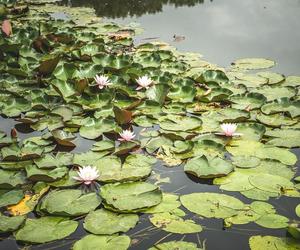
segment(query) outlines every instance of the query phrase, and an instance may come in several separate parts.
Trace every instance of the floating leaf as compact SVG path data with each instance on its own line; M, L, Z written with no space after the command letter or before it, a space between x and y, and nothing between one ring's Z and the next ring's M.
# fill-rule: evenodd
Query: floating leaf
M112 236L106 236L92 235L88 235L77 241L76 241L72 249L75 250L112 250L110 249L126 250L129 248L130 242L131 241L129 237L125 235L119 236L116 235Z
M121 232L126 232L130 229L134 227L138 221L138 216L134 214L118 214L104 209L100 209L91 212L87 215L84 221L84 228L88 231L94 234L103 234L110 235Z
M207 158L206 156L202 156L200 157L192 158L192 159L188 161L186 165L184 167L184 171L188 173L190 173L200 178L213 178L223 176L229 174L232 170L233 172L233 167L231 163L222 159L221 157Z
M14 205L16 204L23 199L24 195L23 191L19 189L15 189L17 190L0 190L0 207L2 207L10 205Z
M238 214L239 210L244 207L244 203L237 199L228 195L215 193L209 193L203 192L205 193L194 193L181 196L180 199L182 205L192 212L208 218L226 218Z
M286 249L295 250L299 250L300 248L300 247L297 241L289 238L282 238L271 236L262 236L259 235L255 236L251 236L249 240L249 243L251 250L258 250L262 249L271 250Z
M38 219L29 219L29 218L25 221L25 225L19 230L15 233L16 240L21 241L33 243L43 243L52 241L65 238L75 231L78 225L78 222L59 217L42 217Z
M169 213L157 213L159 214L155 214L150 217L150 222L155 226L162 229L162 230L173 233L184 234L195 233L200 232L202 231L202 227L191 220L185 220L180 217L177 216Z
M42 201L39 207L40 210L54 215L63 216L78 216L89 212L97 208L101 203L101 198L97 196L97 194L93 192L86 194L82 194L82 190L76 190L69 189L65 190L60 190L56 191L56 190L50 192Z
M263 69L273 67L275 64L275 62L268 59L260 58L242 58L244 59L239 59L234 62L233 65L238 68L243 69L253 70L256 69Z
M11 232L16 230L22 225L25 220L25 216L18 216L10 217L4 216L0 214L0 233Z
M198 248L196 244L191 242L181 241L172 241L168 242L162 243L152 246L154 247L149 248L149 250L200 250L203 248Z
M107 205L114 209L125 212L128 211L133 212L137 210L158 205L162 200L162 196L161 192L158 187L152 184L143 182L133 182L131 183L127 183L119 184L121 183L111 184L107 184L102 187L100 192L101 196L104 200Z

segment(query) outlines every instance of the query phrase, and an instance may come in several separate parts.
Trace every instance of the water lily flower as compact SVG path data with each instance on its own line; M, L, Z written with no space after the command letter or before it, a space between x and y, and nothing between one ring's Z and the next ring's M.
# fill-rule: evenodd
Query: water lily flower
M140 89L144 88L148 89L153 81L145 75L146 76L140 77L136 80L139 86L135 89L137 90L141 90Z
M117 139L120 141L132 141L135 136L134 132L130 130L124 130L120 133L119 134L121 138Z
M240 136L243 134L239 133L235 133L235 132L237 128L237 124L231 123L223 123L222 125L221 123L221 128L223 132L220 133L216 133L216 134L225 136L230 137L236 136Z
M103 89L103 88L108 86L112 84L108 78L107 76L102 75L98 76L100 75L96 75L94 78L99 89Z
M88 166L81 167L79 167L79 170L77 172L78 176L73 177L74 179L79 181L85 184L85 185L89 185L95 182L95 181L99 176L98 169L97 171L96 167Z

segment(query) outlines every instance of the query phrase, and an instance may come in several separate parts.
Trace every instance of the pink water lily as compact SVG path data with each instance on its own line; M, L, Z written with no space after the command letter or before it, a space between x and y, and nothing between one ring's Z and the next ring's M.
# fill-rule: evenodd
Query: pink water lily
M132 141L135 136L134 132L130 130L124 130L120 133L119 134L121 138L117 139L120 141Z
M239 133L235 133L235 132L237 128L237 124L231 123L225 123L221 124L221 126L222 132L220 133L216 133L217 135L221 135L229 137L237 136L241 136L243 134Z
M96 75L94 78L99 89L103 89L103 88L108 86L112 84L107 76L102 75L98 76L100 75Z
M141 90L140 89L144 88L148 89L152 83L153 82L149 77L145 75L146 76L140 77L136 80L139 86L135 89L137 90Z
M98 169L97 171L96 167L89 166L85 166L83 167L79 167L79 171L78 169L77 174L79 175L72 178L81 182L86 185L89 185L93 183L99 176Z

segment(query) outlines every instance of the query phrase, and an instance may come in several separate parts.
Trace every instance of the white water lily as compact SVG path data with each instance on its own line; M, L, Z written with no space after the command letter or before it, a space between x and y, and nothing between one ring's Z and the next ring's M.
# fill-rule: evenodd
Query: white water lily
M78 176L73 177L74 179L79 181L85 184L85 185L89 185L93 183L99 176L98 169L97 171L96 167L89 166L85 166L83 167L79 167L79 170L77 172Z
M120 141L132 141L135 136L134 132L130 130L124 130L120 133L119 134L121 138L117 139Z
M221 128L223 132L219 133L216 133L216 134L225 136L229 137L236 136L240 136L243 134L239 133L235 133L235 132L237 128L237 124L231 123L223 123L222 125L221 123Z
M96 75L94 78L99 89L103 89L103 88L108 86L112 84L107 76L102 75L98 76L100 75Z
M140 77L136 80L139 86L135 89L137 90L141 90L140 89L144 88L148 89L152 83L153 82L149 77L145 75L146 76Z

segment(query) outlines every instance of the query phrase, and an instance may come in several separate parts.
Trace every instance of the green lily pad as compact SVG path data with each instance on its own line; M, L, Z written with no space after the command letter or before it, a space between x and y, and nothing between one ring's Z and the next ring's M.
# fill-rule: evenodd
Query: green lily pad
M29 219L29 218L25 221L25 225L19 230L15 233L16 240L21 241L33 243L43 243L52 241L62 239L68 236L74 232L77 228L78 222L59 217L42 217L38 219Z
M159 204L153 207L143 210L144 213L148 213L152 214L169 212L172 213L172 211L178 208L181 204L178 200L179 198L176 194L163 193L162 200L163 201Z
M25 175L23 171L17 171L19 172L4 170L0 169L0 188L10 188L18 186L24 184L26 181Z
M244 207L244 203L237 199L228 195L215 193L209 193L203 192L205 193L194 193L181 196L180 200L183 206L187 208L190 211L204 217L211 218L226 218L238 214L239 210Z
M205 248L199 248L198 249L197 244L191 242L181 241L171 241L169 242L161 243L153 246L147 250L201 250Z
M113 209L124 212L128 211L133 212L137 210L154 206L159 204L162 200L162 194L158 187L152 184L143 182L134 182L130 183L123 183L107 184L102 187L100 193L106 204Z
M290 98L296 95L296 92L294 88L288 87L283 87L267 86L263 86L254 90L256 91L254 92L264 95L267 99L268 103L270 101L274 101L274 100L286 97L286 98Z
M249 240L250 249L253 250L258 250L262 249L271 250L282 250L286 249L291 250L299 250L300 248L300 247L297 241L290 238L282 238L271 236L263 236L257 235L255 236L251 236Z
M191 242L181 241L171 241L169 242L161 243L153 246L147 250L200 250L204 248L198 248L196 244Z
M88 139L95 139L99 137L104 133L107 132L111 132L115 130L116 126L115 122L109 119L105 119L101 120L89 118L84 122L84 126L81 127L79 131L81 136Z
M285 178L282 177L269 174L258 174L254 175L249 176L249 182L255 187L264 191L271 192L276 192L280 193L282 190L289 189L294 187L293 183Z
M294 118L300 115L300 101L291 101L287 98L282 98L275 101L273 103L269 103L262 106L261 109L263 113L268 115L273 114L284 112L288 113L292 118Z
M159 214L155 214L150 217L150 222L155 226L162 229L162 230L173 233L184 234L195 233L200 232L202 231L202 227L191 220L185 220L180 217L173 215L169 213L157 213Z
M68 173L68 168L66 167L59 167L52 169L41 169L34 165L28 165L30 166L26 166L26 168L27 178L33 181L39 181L52 182L62 178Z
M244 59L239 59L234 62L233 65L238 68L247 70L263 69L273 67L275 64L275 62L271 60L262 58L242 58Z
M26 217L24 216L18 216L10 217L4 216L0 214L0 233L11 232L16 230L22 225L25 220Z
M288 225L289 219L283 216L275 214L268 214L261 217L257 220L254 222L263 227L275 229L278 228L286 228Z
M246 156L239 155L241 156L236 156L232 158L232 164L240 168L253 168L257 167L260 163L261 162L260 159L254 156L250 156L244 155Z
M88 231L94 234L103 234L110 235L121 232L126 232L137 224L139 218L137 215L133 214L118 214L104 209L100 209L91 212L87 215L84 221L84 228Z
M300 216L300 205L299 203L295 209L296 214L299 218Z
M184 167L184 171L188 173L190 173L200 178L213 178L223 176L229 174L232 170L233 172L233 167L231 163L222 159L221 157L207 158L206 156L202 156L200 157L192 158L192 159L188 161L186 165Z
M195 117L179 116L172 115L168 115L166 118L159 122L160 127L163 129L173 131L187 131L195 129L200 127L202 123L200 119Z
M0 190L0 207L4 207L5 206L17 204L24 196L24 194L22 190L18 189L14 190Z
M40 205L40 210L54 215L63 216L77 216L85 214L97 208L101 203L101 198L97 194L93 192L86 194L82 194L81 190L66 189L66 190L51 191L42 201Z
M268 71L266 72L260 72L256 74L260 76L268 79L268 83L269 85L276 84L277 84L284 81L285 79L285 77L281 74Z
M232 107L233 108L244 110L247 109L251 110L260 108L266 101L266 97L261 94L257 93L248 93L250 94L240 95L235 95L230 97L230 101L233 102Z
M110 236L90 235L87 235L81 239L75 242L75 243L72 249L75 250L112 250L110 249L126 250L128 249L130 245L130 241L131 241L129 237L125 235L119 236L116 235Z

